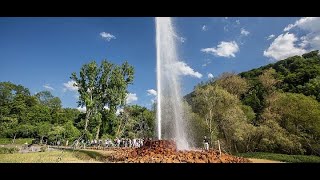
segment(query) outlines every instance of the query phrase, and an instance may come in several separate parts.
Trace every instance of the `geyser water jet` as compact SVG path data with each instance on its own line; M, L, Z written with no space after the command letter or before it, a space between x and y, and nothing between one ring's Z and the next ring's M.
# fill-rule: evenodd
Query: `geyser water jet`
M179 75L174 68L178 65L178 61L177 44L176 42L178 37L176 33L172 22L172 18L168 17L155 17L156 29L156 38L157 60L157 131L158 139L173 139L176 143L179 150L189 150L187 127L184 115L182 98L180 86Z

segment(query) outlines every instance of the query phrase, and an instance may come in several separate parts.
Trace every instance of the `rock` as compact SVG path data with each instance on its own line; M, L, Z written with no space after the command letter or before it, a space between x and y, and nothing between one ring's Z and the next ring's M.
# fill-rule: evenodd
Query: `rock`
M239 163L250 162L249 160L244 158L232 156L227 154L223 154L219 158L219 152L214 150L204 151L177 151L176 145L173 141L165 140L159 140L157 141L146 141L143 147L137 148L121 148L115 149L116 153L112 155L111 160L117 162L126 160L126 162L141 163L186 163L184 162L191 163L219 163L234 162Z
M138 155L136 151L133 151L131 154L132 157L136 157Z
M201 157L204 161L205 160L207 159L206 155L201 155Z

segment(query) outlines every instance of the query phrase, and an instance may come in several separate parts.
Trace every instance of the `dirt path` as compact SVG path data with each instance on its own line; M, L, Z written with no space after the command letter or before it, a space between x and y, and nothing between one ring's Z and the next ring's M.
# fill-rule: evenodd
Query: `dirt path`
M254 163L286 163L284 162L271 160L263 159L261 159L250 158L248 159Z

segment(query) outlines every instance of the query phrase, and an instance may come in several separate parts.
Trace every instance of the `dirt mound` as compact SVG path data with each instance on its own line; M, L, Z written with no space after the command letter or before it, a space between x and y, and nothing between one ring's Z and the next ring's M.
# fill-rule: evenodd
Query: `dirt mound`
M156 141L148 141L140 148L126 148L118 149L111 157L111 161L121 162L138 163L246 163L250 162L249 160L241 157L237 157L227 154L223 153L219 157L219 152L214 150L204 151L177 151L175 142L167 140L158 140Z

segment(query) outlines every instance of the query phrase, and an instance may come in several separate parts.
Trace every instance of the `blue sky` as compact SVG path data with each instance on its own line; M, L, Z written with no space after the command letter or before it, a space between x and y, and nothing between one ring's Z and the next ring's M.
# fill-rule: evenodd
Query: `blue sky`
M61 18L0 18L0 81L10 81L17 84L21 84L30 89L32 94L46 89L51 91L53 95L60 97L64 107L76 107L77 93L67 85L71 72L79 72L80 66L95 59L99 64L102 59L106 59L119 65L126 60L135 67L135 75L134 84L129 86L131 104L137 104L150 107L154 95L148 94L147 90L156 89L156 64L155 25L154 18L150 17L88 18ZM240 72L259 67L293 55L299 55L308 51L320 48L320 18L310 18L288 17L277 18L273 17L268 18L208 17L204 18L196 17L173 18L178 36L179 54L180 60L185 63L181 70L187 70L182 79L182 90L184 95L190 92L197 83L219 75L224 72ZM201 77L194 74L201 74Z

